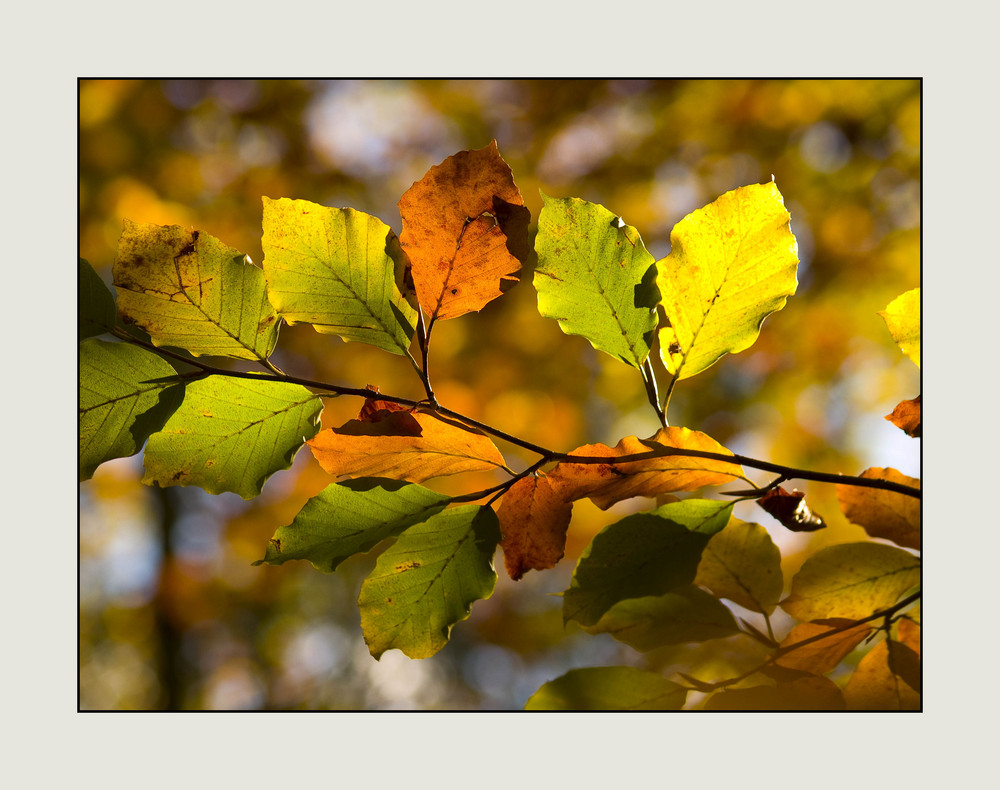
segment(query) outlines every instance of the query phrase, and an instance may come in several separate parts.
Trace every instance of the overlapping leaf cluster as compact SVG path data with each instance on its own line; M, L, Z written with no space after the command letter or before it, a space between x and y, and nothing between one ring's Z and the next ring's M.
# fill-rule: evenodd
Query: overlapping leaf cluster
M566 454L540 449L536 465L514 472L489 434L502 435L437 404L427 370L434 325L484 308L514 285L530 252L528 210L495 144L449 157L409 189L400 200L401 236L369 214L283 198L263 198L263 268L203 232L126 222L113 272L118 304L89 267L80 262L80 479L88 479L101 462L137 453L145 444L143 483L162 486L186 485L253 498L272 474L287 468L305 443L333 481L274 533L258 566L302 559L329 573L347 558L390 541L361 587L359 603L363 636L376 659L392 648L419 659L439 652L475 601L490 597L497 581L492 558L501 546L510 578L553 567L563 555L574 502L587 498L603 510L632 497L665 497L663 505L609 524L582 554L563 598L563 619L645 651L669 645L748 635L772 649L766 663L745 677L712 683L687 677L684 683L626 667L578 669L546 685L529 701L528 708L681 708L690 688L713 692L708 707L910 707L919 691L919 615L907 608L919 583L919 500L881 488L837 487L846 518L902 548L872 542L830 547L811 556L785 591L780 552L763 526L732 518L733 501L672 496L738 480L754 485L731 452L703 432L667 425L666 409L674 384L753 344L766 317L783 306L796 287L796 244L780 194L773 183L737 188L676 224L668 257L654 261L636 230L601 205L545 196L534 245L539 313L636 370L663 427L649 438L623 437L615 447L589 443ZM357 418L320 432L322 397L345 388L304 386L271 362L281 319L408 358L429 396L420 404L366 390ZM822 527L801 498L776 485L746 493L791 530ZM473 471L495 471L502 483L451 498L422 485L430 479ZM919 327L910 297L886 310L890 329L905 352L919 360ZM880 626L888 638L867 654L843 691L825 676ZM890 418L911 435L919 435L919 399L899 408ZM778 606L801 623L780 643L771 632L770 616ZM209 355L259 364L261 373L220 369L198 359ZM863 478L920 486L892 469L869 469ZM661 396L651 356L656 351L666 373L666 396ZM741 609L764 619L768 635L753 626Z

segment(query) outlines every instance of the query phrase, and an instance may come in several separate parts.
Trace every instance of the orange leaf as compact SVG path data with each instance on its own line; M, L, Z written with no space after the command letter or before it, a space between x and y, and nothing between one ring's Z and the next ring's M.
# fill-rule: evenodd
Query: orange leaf
M912 437L917 438L921 437L921 395L914 399L901 401L895 408L893 412L884 418L888 420Z
M919 658L921 652L921 639L920 635L921 629L919 625L904 617L899 620L897 624L899 641L912 649Z
M491 441L484 435L459 424L432 414L418 411L393 411L381 410L374 415L375 421L350 420L341 427L323 430L307 443L323 469L331 475L354 477L376 476L419 483L430 478L463 472L489 470L504 464L504 459Z
M387 412L406 411L409 408L393 401L388 401L375 398L367 398L358 415L358 420L373 423L381 419L380 412L389 411ZM379 394L379 388L374 385L366 385L366 389L370 390L375 394Z
M746 688L731 689L714 694L706 703L705 710L724 711L751 711L772 710L779 711L794 710L815 711L844 710L844 697L839 688L829 678L814 676L805 677L786 683L780 683L774 686L757 686Z
M560 498L552 488L547 478L528 477L520 479L504 494L497 512L503 538L501 542L504 552L505 567L510 577L515 581L520 579L528 569L543 570L554 567L564 554L567 530L571 519L572 504Z
M844 693L849 710L919 710L921 705L921 696L900 675L901 667L894 670L892 661L891 648L900 644L884 640L878 644L860 660L857 668L845 686Z
M780 657L775 662L781 666L821 675L831 671L859 644L871 633L871 627L864 623L842 630L850 621L842 619L830 619L805 623L796 626L781 643L780 647L784 648L824 633L829 633L829 636L795 649Z
M863 527L871 537L884 538L904 547L921 549L921 500L902 494L883 490L845 485L837 485L837 493L843 513L849 521ZM920 489L920 480L909 477L892 468L869 468L861 474L861 478L886 480Z
M617 502L635 496L653 497L665 493L694 490L703 486L721 484L743 475L741 466L724 461L677 455L654 455L658 451L670 448L706 451L724 455L733 454L706 434L684 428L671 427L662 429L651 439L640 440L634 436L622 438L614 449L602 444L586 445L573 451L572 456L603 457L622 457L641 453L652 456L647 459L617 463L582 463L567 461L558 464L549 474L548 479L559 495L567 501L588 497L604 511Z
M531 250L527 232L530 215L513 180L510 168L499 155L495 140L483 149L459 152L431 169L403 195L398 204L402 219L401 245L409 256L412 278L420 306L430 319L448 319L481 309L518 280L517 274Z

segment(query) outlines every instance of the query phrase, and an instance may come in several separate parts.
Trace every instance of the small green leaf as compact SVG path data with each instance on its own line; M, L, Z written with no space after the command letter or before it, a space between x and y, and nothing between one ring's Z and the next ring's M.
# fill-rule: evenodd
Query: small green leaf
M687 690L655 673L624 666L610 666L575 669L543 685L526 703L525 710L592 711L664 710L681 710L686 700Z
M360 478L332 484L307 502L290 525L280 527L269 541L265 557L253 563L279 565L291 559L306 559L321 572L333 572L342 561L356 553L369 551L385 538L397 535L408 527L441 511L449 501L448 497L416 484L377 478Z
M634 514L606 527L597 535L579 559L569 589L564 592L563 616L565 621L574 620L585 626L595 625L604 613L619 601L648 596L657 596L691 584L694 580L702 552L711 536L723 528L729 520L733 503L709 500L690 499L664 505L650 512Z
M112 459L131 456L139 451L151 433L160 429L184 398L184 386L175 382L176 371L157 355L132 345L89 339L80 344L80 383L79 398L80 480L90 479L99 464Z
M125 323L136 324L149 334L155 345L184 349L196 356L209 355L255 360L267 359L276 344L279 320L267 298L264 272L250 263L249 258L209 235L179 227L135 223L126 219L113 269L114 284L118 290L118 308Z
M765 528L758 524L745 522L734 518L724 529L713 536L702 555L695 583L707 588L720 598L726 598L745 608L769 615L775 610L783 591L780 551L774 544Z
M264 198L263 231L264 268L271 300L279 314L289 323L308 323L318 331L369 344L396 354L406 354L414 331L416 312L401 293L399 286L407 260L393 231L377 218L352 209L329 208L304 200Z
M654 259L645 248L637 231L603 206L575 198L551 198L543 194L544 206L539 217L535 247L538 257L534 278L540 315L557 320L564 333L583 336L596 348L639 368L648 356L656 324L656 306L660 296L655 283L656 271Z
M912 554L896 547L874 543L852 543L832 546L820 550L806 561L793 579L791 594L780 603L784 610L801 621L835 618L861 619L896 603L904 593L920 583L920 559Z
M114 328L117 315L114 297L102 279L88 262L81 258L79 262L78 287L78 333L80 340L109 332Z
M903 353L919 367L921 362L921 288L916 288L903 293L891 302L884 311L879 312L885 321L890 333Z
M492 561L501 537L495 512L489 507L468 505L445 510L405 530L394 544L380 555L374 570L362 584L359 599L363 635L372 655L377 659L387 650L397 648L410 658L425 658L433 655L447 644L452 626L469 616L472 602L491 596L497 577Z
M211 493L233 492L248 500L259 494L264 483L274 472L289 468L299 448L318 431L323 401L300 385L262 380L256 381L216 375L189 384L183 403L159 432L150 437L144 457L145 473L142 483L164 487L196 485Z
M700 641L730 636L740 631L731 611L715 597L695 586L686 586L660 596L649 596L619 601L602 616L596 625L584 628L589 633L608 633L617 639L641 651L648 651L661 646Z

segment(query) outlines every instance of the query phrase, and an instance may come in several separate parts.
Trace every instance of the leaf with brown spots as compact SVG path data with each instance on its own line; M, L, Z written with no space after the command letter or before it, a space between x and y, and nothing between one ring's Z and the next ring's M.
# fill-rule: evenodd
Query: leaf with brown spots
M403 195L399 202L402 223L401 244L410 259L412 278L420 306L429 319L448 319L479 310L517 282L519 272L530 251L527 231L530 215L514 182L510 168L499 155L495 140L487 148L458 152L431 169Z
M919 499L899 493L877 489L845 485L837 485L837 493L843 513L849 521L863 527L870 536L890 540L901 546L916 549L921 548L921 503ZM921 484L919 479L909 477L892 468L869 468L862 473L861 477L867 479L879 479L902 484L919 489Z
M582 446L571 453L572 457L611 458L642 454L645 458L622 462L583 463L571 460L559 463L547 477L558 494L567 502L588 497L603 511L619 501L636 496L654 497L665 493L694 490L704 486L722 484L743 476L743 470L739 465L725 461L683 455L685 450L706 451L726 456L733 454L706 434L679 427L663 428L651 439L641 440L634 436L624 437L613 449L601 443Z
M519 580L527 570L543 570L553 568L564 554L567 530L571 519L572 504L559 497L551 487L547 478L527 477L519 480L505 493L497 512L503 538L501 543L504 553L505 567L512 580Z
M916 438L921 437L921 396L918 395L915 399L901 401L890 415L886 415L885 419L890 421L910 436Z

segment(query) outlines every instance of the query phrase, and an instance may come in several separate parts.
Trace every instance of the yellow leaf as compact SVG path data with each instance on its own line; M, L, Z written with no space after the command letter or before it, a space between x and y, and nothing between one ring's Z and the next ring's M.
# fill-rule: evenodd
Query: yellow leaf
M808 672L819 675L829 672L836 668L847 655L871 633L871 625L863 623L852 627L845 627L854 621L832 619L797 625L780 644L781 649L825 633L829 636L794 649L778 658L776 663L784 667Z
M845 485L837 485L837 493L843 513L849 521L863 527L870 536L890 540L901 546L920 550L921 545L921 500L903 494L877 489ZM860 477L868 479L881 479L910 486L919 489L921 484L919 479L909 477L892 468L871 468L864 471Z
M504 495L497 512L503 538L501 542L507 572L512 579L519 580L528 569L542 570L554 567L564 554L567 530L571 519L572 505L557 495L546 478L527 477L517 481Z
M900 669L893 667L893 645L906 647L886 640L881 642L862 658L853 674L844 688L844 694L849 710L921 710L921 694L912 688L900 675Z
M921 321L920 302L921 288L916 288L902 294L892 301L885 310L879 312L885 321L892 336L904 354L909 357L919 368L921 362Z

